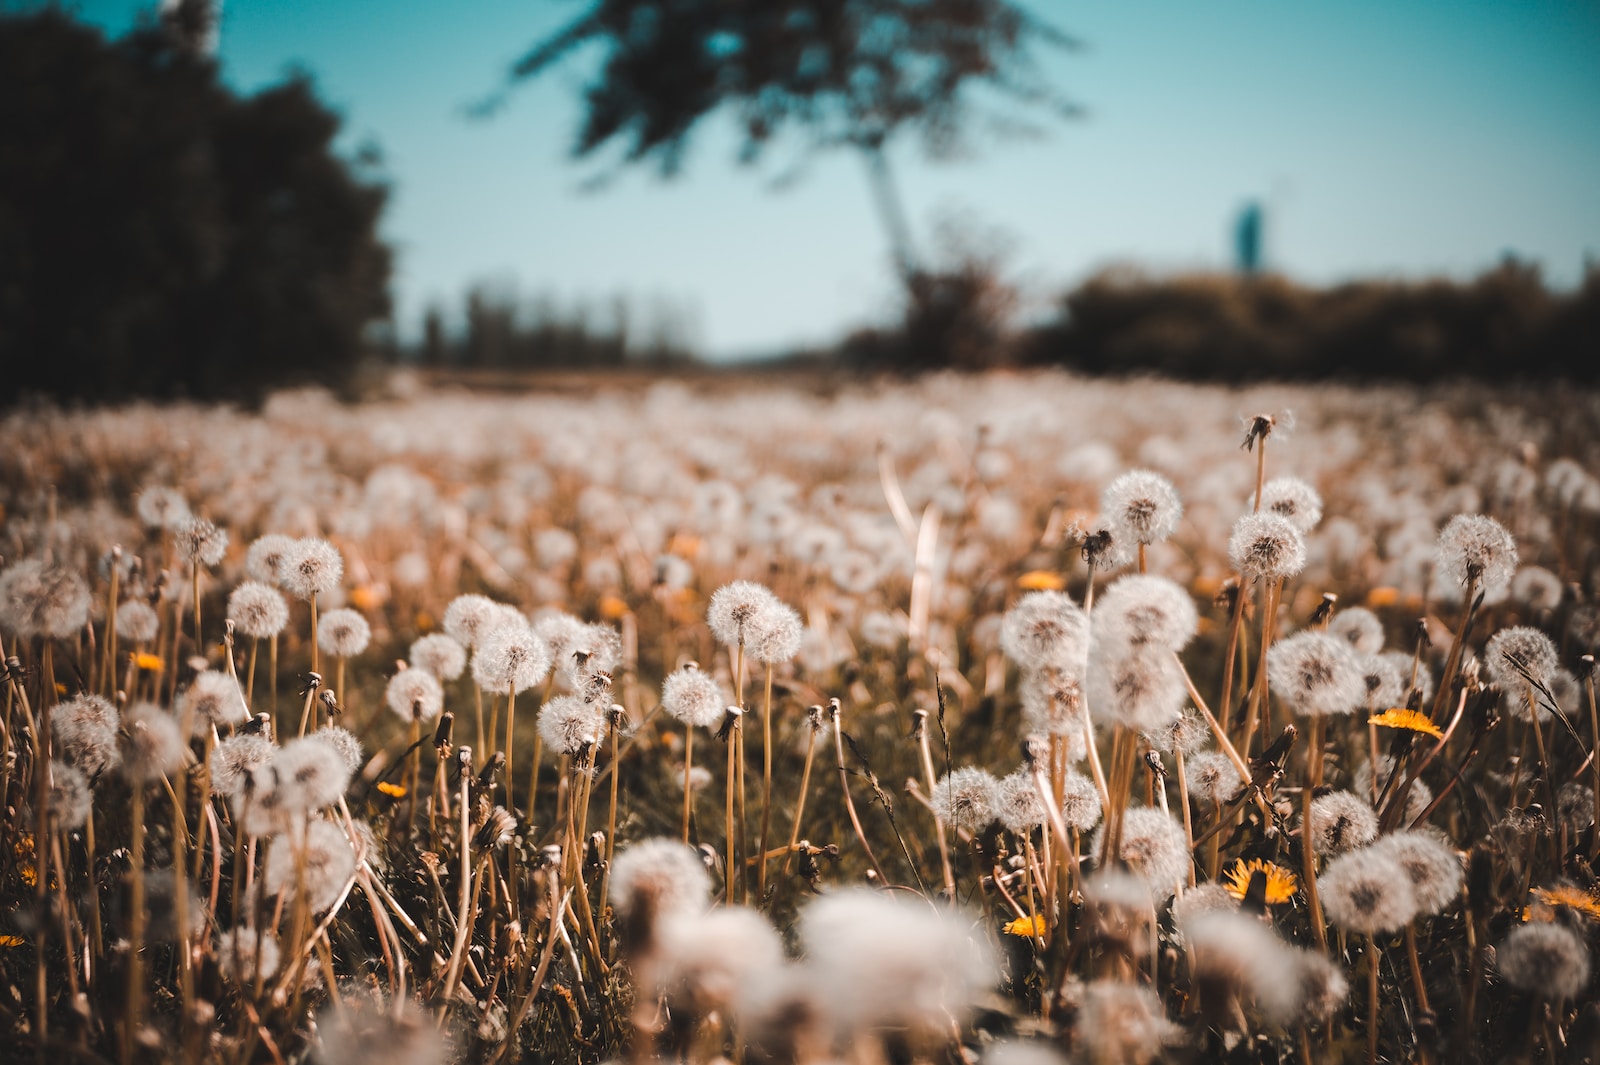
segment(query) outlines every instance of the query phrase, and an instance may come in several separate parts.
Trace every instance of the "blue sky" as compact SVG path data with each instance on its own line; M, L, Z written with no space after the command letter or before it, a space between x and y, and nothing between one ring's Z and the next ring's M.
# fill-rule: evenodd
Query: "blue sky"
M1008 248L1007 266L1037 314L1065 287L1108 265L1133 263L1156 272L1223 267L1229 262L1231 219L1250 198L1268 205L1268 261L1302 281L1475 274L1511 252L1540 263L1558 285L1576 282L1587 256L1600 259L1600 5L1580 2L1163 0L1087 4L1037 0L1030 8L1086 41L1085 51L1044 55L1053 82L1088 113L1031 141L981 141L969 160L928 164L909 146L894 159L920 245L931 251L938 223L949 219ZM715 123L698 132L683 176L669 183L642 169L595 193L580 187L595 168L569 160L584 70L575 63L518 90L498 118L472 123L461 110L496 86L505 67L530 43L584 9L581 0L227 0L219 49L225 77L241 90L259 89L300 66L346 120L345 145L377 144L394 191L384 230L398 251L394 289L401 328L411 334L430 300L456 304L466 284L489 279L570 301L626 295L691 311L701 348L716 356L758 354L831 338L890 315L897 289L860 160L843 154L816 159L796 186L774 192L775 170L737 167L731 127ZM132 0L88 0L68 7L116 35L147 5Z

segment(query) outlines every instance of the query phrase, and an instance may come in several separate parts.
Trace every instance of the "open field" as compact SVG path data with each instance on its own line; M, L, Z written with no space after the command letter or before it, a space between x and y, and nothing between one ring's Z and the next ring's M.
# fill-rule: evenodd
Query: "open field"
M199 406L13 411L0 422L0 628L8 662L0 788L0 1004L9 1056L128 1062L468 1061L1011 1062L1581 1060L1600 1053L1600 1007L1589 961L1600 911L1600 769L1592 655L1600 641L1600 394L1569 389L1213 387L997 373L871 383L818 377L564 378L523 393L455 390L410 377L385 401L343 407L321 392L280 393L258 413Z

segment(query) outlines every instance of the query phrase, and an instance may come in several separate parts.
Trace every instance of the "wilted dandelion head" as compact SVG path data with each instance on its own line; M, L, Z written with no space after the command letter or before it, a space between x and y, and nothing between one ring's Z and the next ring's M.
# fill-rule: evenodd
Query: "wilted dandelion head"
M1102 813L1102 806L1098 790L1090 778L1069 768L1065 775L1060 802L1060 811L1065 824L1082 832L1090 831L1099 823Z
M618 852L613 865L609 887L609 898L621 925L624 939L632 941L634 950L648 948L660 922L705 911L710 892L710 879L700 855L690 847L674 839L657 838L640 842Z
M276 746L264 736L252 733L240 733L223 740L214 747L208 761L210 781L212 793L232 798L240 795L252 770L271 761L277 751Z
M1462 514L1452 518L1440 533L1438 541L1438 563L1442 576L1460 586L1474 585L1477 590L1491 595L1505 587L1512 578L1518 563L1518 552L1513 538L1508 530L1495 519L1479 514Z
M1149 470L1133 470L1119 476L1106 487L1101 498L1101 509L1115 536L1119 536L1129 542L1147 545L1164 541L1172 535L1183 515L1183 508L1175 489L1167 478Z
M329 541L319 538L310 537L297 540L285 554L279 566L279 579L283 588L295 597L305 600L327 593L338 587L343 580L344 566L342 555Z
M1290 1022L1300 1008L1297 952L1254 915L1218 910L1193 917L1183 928L1201 1009L1214 1023L1229 1024L1237 1007L1249 1008L1276 1024Z
M303 897L312 911L319 914L333 906L357 868L354 852L343 831L330 822L317 819L308 824L302 842L288 835L275 837L268 849L264 874L264 885L267 892L292 898ZM304 850L303 858L295 852L301 846ZM303 873L296 866L303 861Z
M492 629L476 646L472 659L473 680L484 690L499 693L510 691L521 692L541 682L549 672L552 663L548 649L527 623L506 623Z
M1372 934L1394 932L1416 917L1417 908L1410 877L1391 853L1370 846L1342 854L1332 860L1317 881L1321 901L1329 920L1349 932Z
M362 654L370 643L372 632L369 623L359 612L349 608L339 608L328 612L321 619L318 634L318 644L323 653L338 658L350 658Z
M280 961L280 952L276 940L269 935L247 927L241 926L218 934L213 941L213 949L219 971L224 979L242 986L253 984L258 969L262 980L269 980L276 974Z
M537 723L538 731L546 747L553 752L568 755L578 755L592 745L599 743L606 731L606 720L602 707L588 702L578 694L554 697L540 709Z
M176 489L165 486L150 486L141 491L136 502L136 508L139 518L147 527L154 528L173 529L190 517L190 510L183 496Z
M282 632L289 619L288 605L277 589L261 581L251 580L240 583L229 596L226 615L240 634L254 638L269 638Z
M130 599L122 603L117 609L116 618L118 635L127 643L134 645L146 644L155 638L159 629L159 617L154 609L147 603L139 599Z
M1159 902L1173 895L1187 878L1190 861L1186 837L1181 824L1159 809L1150 807L1136 807L1125 810L1120 847L1113 860L1119 860L1145 879L1154 900ZM1103 825L1095 832L1093 850L1100 851L1104 829Z
M314 731L312 735L331 746L338 754L353 776L362 766L364 759L364 753L360 740L349 730L341 726L329 724Z
M1098 635L1091 641L1090 666L1086 687L1090 716L1099 723L1120 724L1133 731L1148 733L1169 728L1180 717L1187 698L1187 691L1175 657L1167 652L1138 651L1116 641L1103 639Z
M1264 511L1242 516L1236 521L1228 545L1229 559L1234 568L1246 579L1282 580L1297 575L1305 565L1305 545L1300 531L1286 518L1274 512Z
M1448 843L1437 834L1426 830L1412 830L1392 833L1380 839L1372 846L1391 856L1409 878L1418 915L1426 916L1440 913L1460 895L1464 877L1462 862Z
M217 565L225 555L229 539L228 533L207 519L191 516L173 529L173 540L183 561L209 567Z
M1174 581L1161 576L1133 574L1120 578L1108 586L1095 605L1094 627L1131 647L1178 652L1193 638L1198 626L1198 616L1193 600L1185 590Z
M996 816L1007 830L1020 834L1027 834L1046 821L1046 813L1033 774L1022 768L999 780L996 789Z
M1356 606L1340 610L1330 621L1327 628L1329 634L1345 640L1356 652L1367 655L1376 655L1382 651L1385 640L1384 626L1376 614L1364 607Z
M501 617L499 604L485 596L477 594L465 594L456 597L448 605L443 616L443 625L445 633L468 649L475 649Z
M775 595L765 586L748 580L737 580L721 587L712 595L708 609L707 621L714 637L724 646L735 647L749 642L752 626L758 626L772 609L782 605Z
M1577 998L1588 985L1590 973L1589 951L1583 940L1563 924L1551 922L1525 923L1514 929L1496 949L1496 967L1500 975L1513 986L1546 1000L1563 1001Z
M662 707L671 716L687 725L711 728L720 723L729 700L714 676L691 663L669 674L663 683Z
M1190 795L1219 807L1226 804L1243 786L1239 772L1229 758L1221 752L1213 750L1205 750L1192 755L1187 761L1185 768L1186 781Z
M1053 670L1065 678L1082 677L1090 630L1088 615L1064 592L1044 590L1024 594L1004 616L1000 633L1000 645L1005 654L1021 668L1034 672Z
M64 701L51 708L49 720L55 743L56 753L94 779L118 765L121 759L118 737L121 722L117 709L107 700L97 695L83 694Z
M1558 652L1552 640L1539 629L1526 626L1516 626L1498 630L1487 642L1484 653L1484 666L1490 682L1512 698L1525 698L1533 683L1546 684L1559 663Z
M93 793L88 779L82 771L72 765L52 760L49 764L50 776L48 806L52 818L60 829L71 831L83 827L91 810Z
M998 783L989 772L975 767L964 767L954 770L935 784L931 798L934 809L942 820L955 827L976 834L983 831L998 818Z
M1260 506L1260 512L1275 514L1287 520L1302 534L1309 533L1321 521L1323 510L1323 501L1316 489L1307 482L1297 477L1283 476L1268 481L1263 485Z
M454 680L461 676L467 663L467 652L461 643L451 636L444 633L434 633L420 637L411 644L408 653L408 660L412 668L430 673L441 682Z
M1367 690L1364 676L1349 644L1338 637L1314 630L1304 630L1272 645L1267 656L1268 678L1272 691L1299 715L1322 716L1349 713L1366 703Z
M348 787L351 770L338 748L324 737L315 733L286 743L270 763L287 808L304 811L321 809L338 801Z
M430 672L417 668L408 668L398 672L388 682L385 693L385 702L392 712L407 722L431 721L441 713L443 708L443 692L439 680ZM503 684L499 690L504 690Z
M252 542L246 553L245 564L246 572L252 580L271 585L281 585L283 580L283 564L291 556L296 544L295 538L283 534L271 533L261 536Z
M672 1009L702 1019L712 1012L737 1010L752 984L785 964L782 939L764 915L744 907L721 907L707 912L679 916L662 924L660 964L654 974Z
M176 719L164 709L148 702L134 703L123 715L119 738L122 772L133 784L144 784L174 772L184 764L189 753Z
M44 636L60 639L72 637L89 621L90 597L87 585L78 573L62 566L46 567L40 560L26 559L0 570L0 630L19 637Z
M1180 1042L1181 1029L1167 1019L1163 1005L1154 991L1144 987L1101 979L1083 989L1083 1001L1078 1011L1076 1028L1078 1041L1092 1065L1151 1065L1166 1059L1168 1051Z
M873 1026L904 1026L919 1031L937 1030L966 1015L978 995L996 984L1000 974L987 941L973 931L972 922L957 912L929 907L924 900L911 900L866 888L852 888L826 893L803 907L799 919L799 938L813 985L826 997L828 1013L841 1033L854 1033Z
M1328 857L1367 846L1377 838L1379 827L1377 814L1365 799L1349 791L1333 791L1313 799L1310 812L1310 826L1315 854Z
M187 718L196 730L206 726L226 727L239 725L247 719L250 714L236 680L225 672L206 670L197 674L179 697L178 714Z

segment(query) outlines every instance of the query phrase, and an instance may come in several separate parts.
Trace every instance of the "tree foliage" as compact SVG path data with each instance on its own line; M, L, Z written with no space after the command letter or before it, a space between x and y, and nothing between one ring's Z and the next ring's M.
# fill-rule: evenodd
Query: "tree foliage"
M114 43L53 9L29 15L0 17L0 352L9 396L31 391L101 400L131 395L253 396L272 383L299 378L336 379L360 358L364 330L388 313L389 254L375 232L387 191L355 174L331 149L340 124L302 76L243 99L219 83L216 67L167 27L146 25Z

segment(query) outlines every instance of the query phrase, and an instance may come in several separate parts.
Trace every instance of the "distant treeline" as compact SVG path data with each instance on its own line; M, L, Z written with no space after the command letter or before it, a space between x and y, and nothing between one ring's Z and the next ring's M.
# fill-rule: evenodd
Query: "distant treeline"
M1600 268L1590 268L1581 285L1571 292L1552 291L1533 266L1509 262L1471 281L1355 282L1324 288L1305 287L1278 276L1201 275L1156 279L1125 271L1101 274L1062 298L1058 318L1019 335L1008 357L1023 365L1060 365L1091 374L1151 373L1196 380L1315 379L1331 378L1425 380L1457 376L1499 380L1517 377L1592 381L1600 379Z
M512 287L481 284L468 290L453 328L444 309L435 306L426 313L421 337L415 345L399 353L402 360L427 366L517 369L619 368L626 366L669 368L694 362L693 314L668 300L639 301L621 294L602 301L576 300L564 304L550 294L523 296Z

